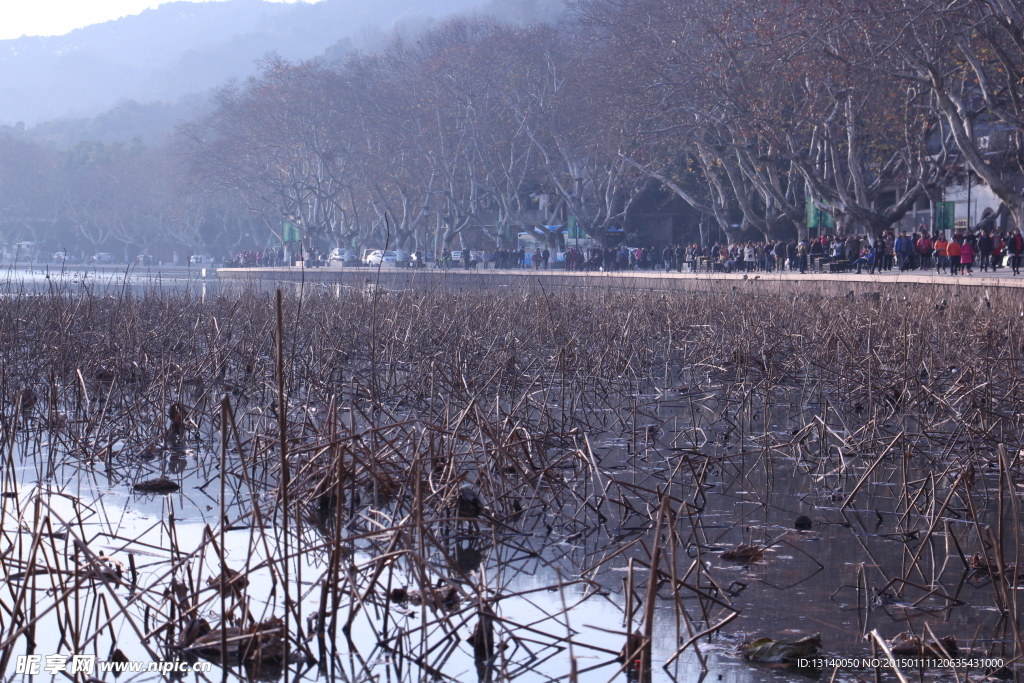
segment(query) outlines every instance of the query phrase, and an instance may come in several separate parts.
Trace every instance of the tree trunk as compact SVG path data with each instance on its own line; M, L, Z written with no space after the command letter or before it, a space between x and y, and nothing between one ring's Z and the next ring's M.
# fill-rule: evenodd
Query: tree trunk
M720 223L720 227L725 234L729 244L734 244L746 241L744 238L749 236L746 230L741 226L734 226L727 224Z
M856 223L852 216L845 214L839 214L835 216L837 234L844 237L848 237L856 233Z
M785 217L778 217L766 220L763 228L761 231L766 241L776 241L790 237L790 229L791 221ZM808 235L806 226L802 222L797 224L797 230L798 236L802 239L806 239Z

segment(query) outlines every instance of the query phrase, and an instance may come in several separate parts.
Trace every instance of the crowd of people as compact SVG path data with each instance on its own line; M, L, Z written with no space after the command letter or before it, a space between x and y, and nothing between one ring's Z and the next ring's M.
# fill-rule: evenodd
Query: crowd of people
M836 269L870 273L886 271L935 270L937 274L972 275L976 268L983 272L994 272L1001 267L1009 267L1014 275L1019 275L1024 255L1024 241L1018 229L1006 234L997 230L957 231L948 239L944 233L924 230L913 233L885 233L880 239L863 236L823 236L816 238L725 244L715 243L709 247L698 245L669 245L661 249L592 249L581 270L634 270L696 271L703 268L720 271L791 271L806 272L815 265L834 264Z
M565 269L571 271L609 271L635 269L652 270L662 262L658 257L658 252L652 248L643 247L631 249L625 246L604 248L594 247L587 249L572 245L562 255ZM492 264L494 269L514 269L519 268L548 269L553 266L552 253L548 247L537 246L531 253L524 249L497 249L492 253L484 255L484 259ZM684 256L686 250L680 250L680 259Z
M225 264L229 267L279 267L293 264L288 261L301 260L311 267L318 267L326 265L329 254L316 248L304 248L300 250L279 248L267 247L262 250L250 250L238 252L234 259L228 259Z
M625 246L580 248L573 245L562 255L565 269L571 271L592 271L663 270L667 272L695 272L703 268L724 272L747 271L773 272L780 271L806 272L814 266L831 263L838 269L870 273L895 270L935 270L938 274L972 275L976 268L985 273L1004 266L1011 268L1014 275L1019 274L1024 252L1024 242L1018 229L1006 235L998 230L958 231L948 240L944 233L921 230L913 233L886 232L880 239L863 235L837 236L758 242L677 245L631 248ZM494 269L534 268L547 269L552 266L551 253L546 247L539 246L532 252L522 249L499 249L481 255L480 259Z
M574 245L561 255L565 269L571 271L593 271L662 270L666 272L696 272L702 269L729 272L807 271L813 267L833 264L831 269L873 273L885 271L932 270L939 274L972 276L975 270L993 272L1002 267L1009 267L1014 275L1019 275L1024 255L1024 242L1020 230L1006 231L982 229L977 231L958 230L948 239L945 233L922 229L913 233L888 231L879 238L854 235L725 244L717 242L708 247L697 244L631 248L625 246L582 248ZM492 268L497 269L550 269L557 258L547 246L538 245L531 253L524 248L499 248L489 252L441 250L434 267ZM233 263L248 267L285 265L286 251L269 247L261 251L240 252ZM416 251L412 257L415 265L427 265L422 251ZM305 256L315 263L322 257L313 250Z
M239 267L264 267L284 265L284 253L282 248L275 250L269 247L263 250L251 250L239 252L236 256L230 263Z

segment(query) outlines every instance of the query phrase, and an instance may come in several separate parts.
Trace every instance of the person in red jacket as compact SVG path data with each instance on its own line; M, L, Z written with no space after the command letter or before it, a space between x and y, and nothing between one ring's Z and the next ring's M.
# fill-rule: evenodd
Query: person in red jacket
M948 268L948 258L947 251L948 243L945 237L942 233L936 233L933 243L935 264L936 266L936 274L940 274L944 268Z
M1018 275L1020 271L1021 259L1024 254L1024 242L1019 229L1015 229L1013 234L1007 241L1006 247L1010 257L1011 265L1014 276Z
M949 261L950 275L957 276L960 272L960 266L961 246L962 238L959 236L954 236L954 238L948 242L946 249L947 256Z
M973 275L972 271L974 258L974 249L970 239L965 239L961 245L960 266L962 274Z
M919 253L919 270L925 270L930 269L931 265L931 257L933 246L932 240L927 232L923 232L922 236L918 240L916 246Z
M1005 244L1001 236L998 232L993 232L992 237L992 245L991 264L992 272L996 272L998 268L1002 266L1002 261L1005 251Z

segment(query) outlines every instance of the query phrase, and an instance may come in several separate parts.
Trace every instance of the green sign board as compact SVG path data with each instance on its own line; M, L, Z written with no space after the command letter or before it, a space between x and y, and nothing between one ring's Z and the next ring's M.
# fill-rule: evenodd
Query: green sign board
M829 213L819 208L815 203L812 198L808 197L806 201L806 219L808 228L827 228L831 229L835 228L835 221L833 216ZM828 205L823 199L821 203Z
M568 238L573 239L578 238L582 236L578 226L577 217L573 215L569 215L567 223L568 233Z
M301 241L302 237L299 227L290 222L286 221L283 223L282 234L282 242L292 242Z
M940 202L934 202L934 219L933 224L936 230L946 230L951 231L955 230L955 202L949 201L944 201Z

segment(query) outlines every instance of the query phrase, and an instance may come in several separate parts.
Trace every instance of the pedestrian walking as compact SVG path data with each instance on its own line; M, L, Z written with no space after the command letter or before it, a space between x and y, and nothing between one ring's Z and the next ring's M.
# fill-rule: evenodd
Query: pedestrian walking
M966 272L967 275L973 275L972 270L974 258L974 248L970 240L965 240L961 246L961 252L960 261L961 273Z
M949 261L950 276L958 275L960 270L961 245L959 240L962 239L958 236L955 236L947 245L946 251Z
M991 264L992 253L993 249L993 240L987 230L983 230L978 240L978 255L980 268L982 272L987 272Z
M949 266L947 248L949 243L941 233L937 233L933 242L934 255L936 268L936 274L941 274L944 270L948 271Z
M1015 229L1013 234L1007 241L1007 250L1010 256L1012 272L1014 276L1019 275L1022 256L1024 256L1024 240L1019 229Z

